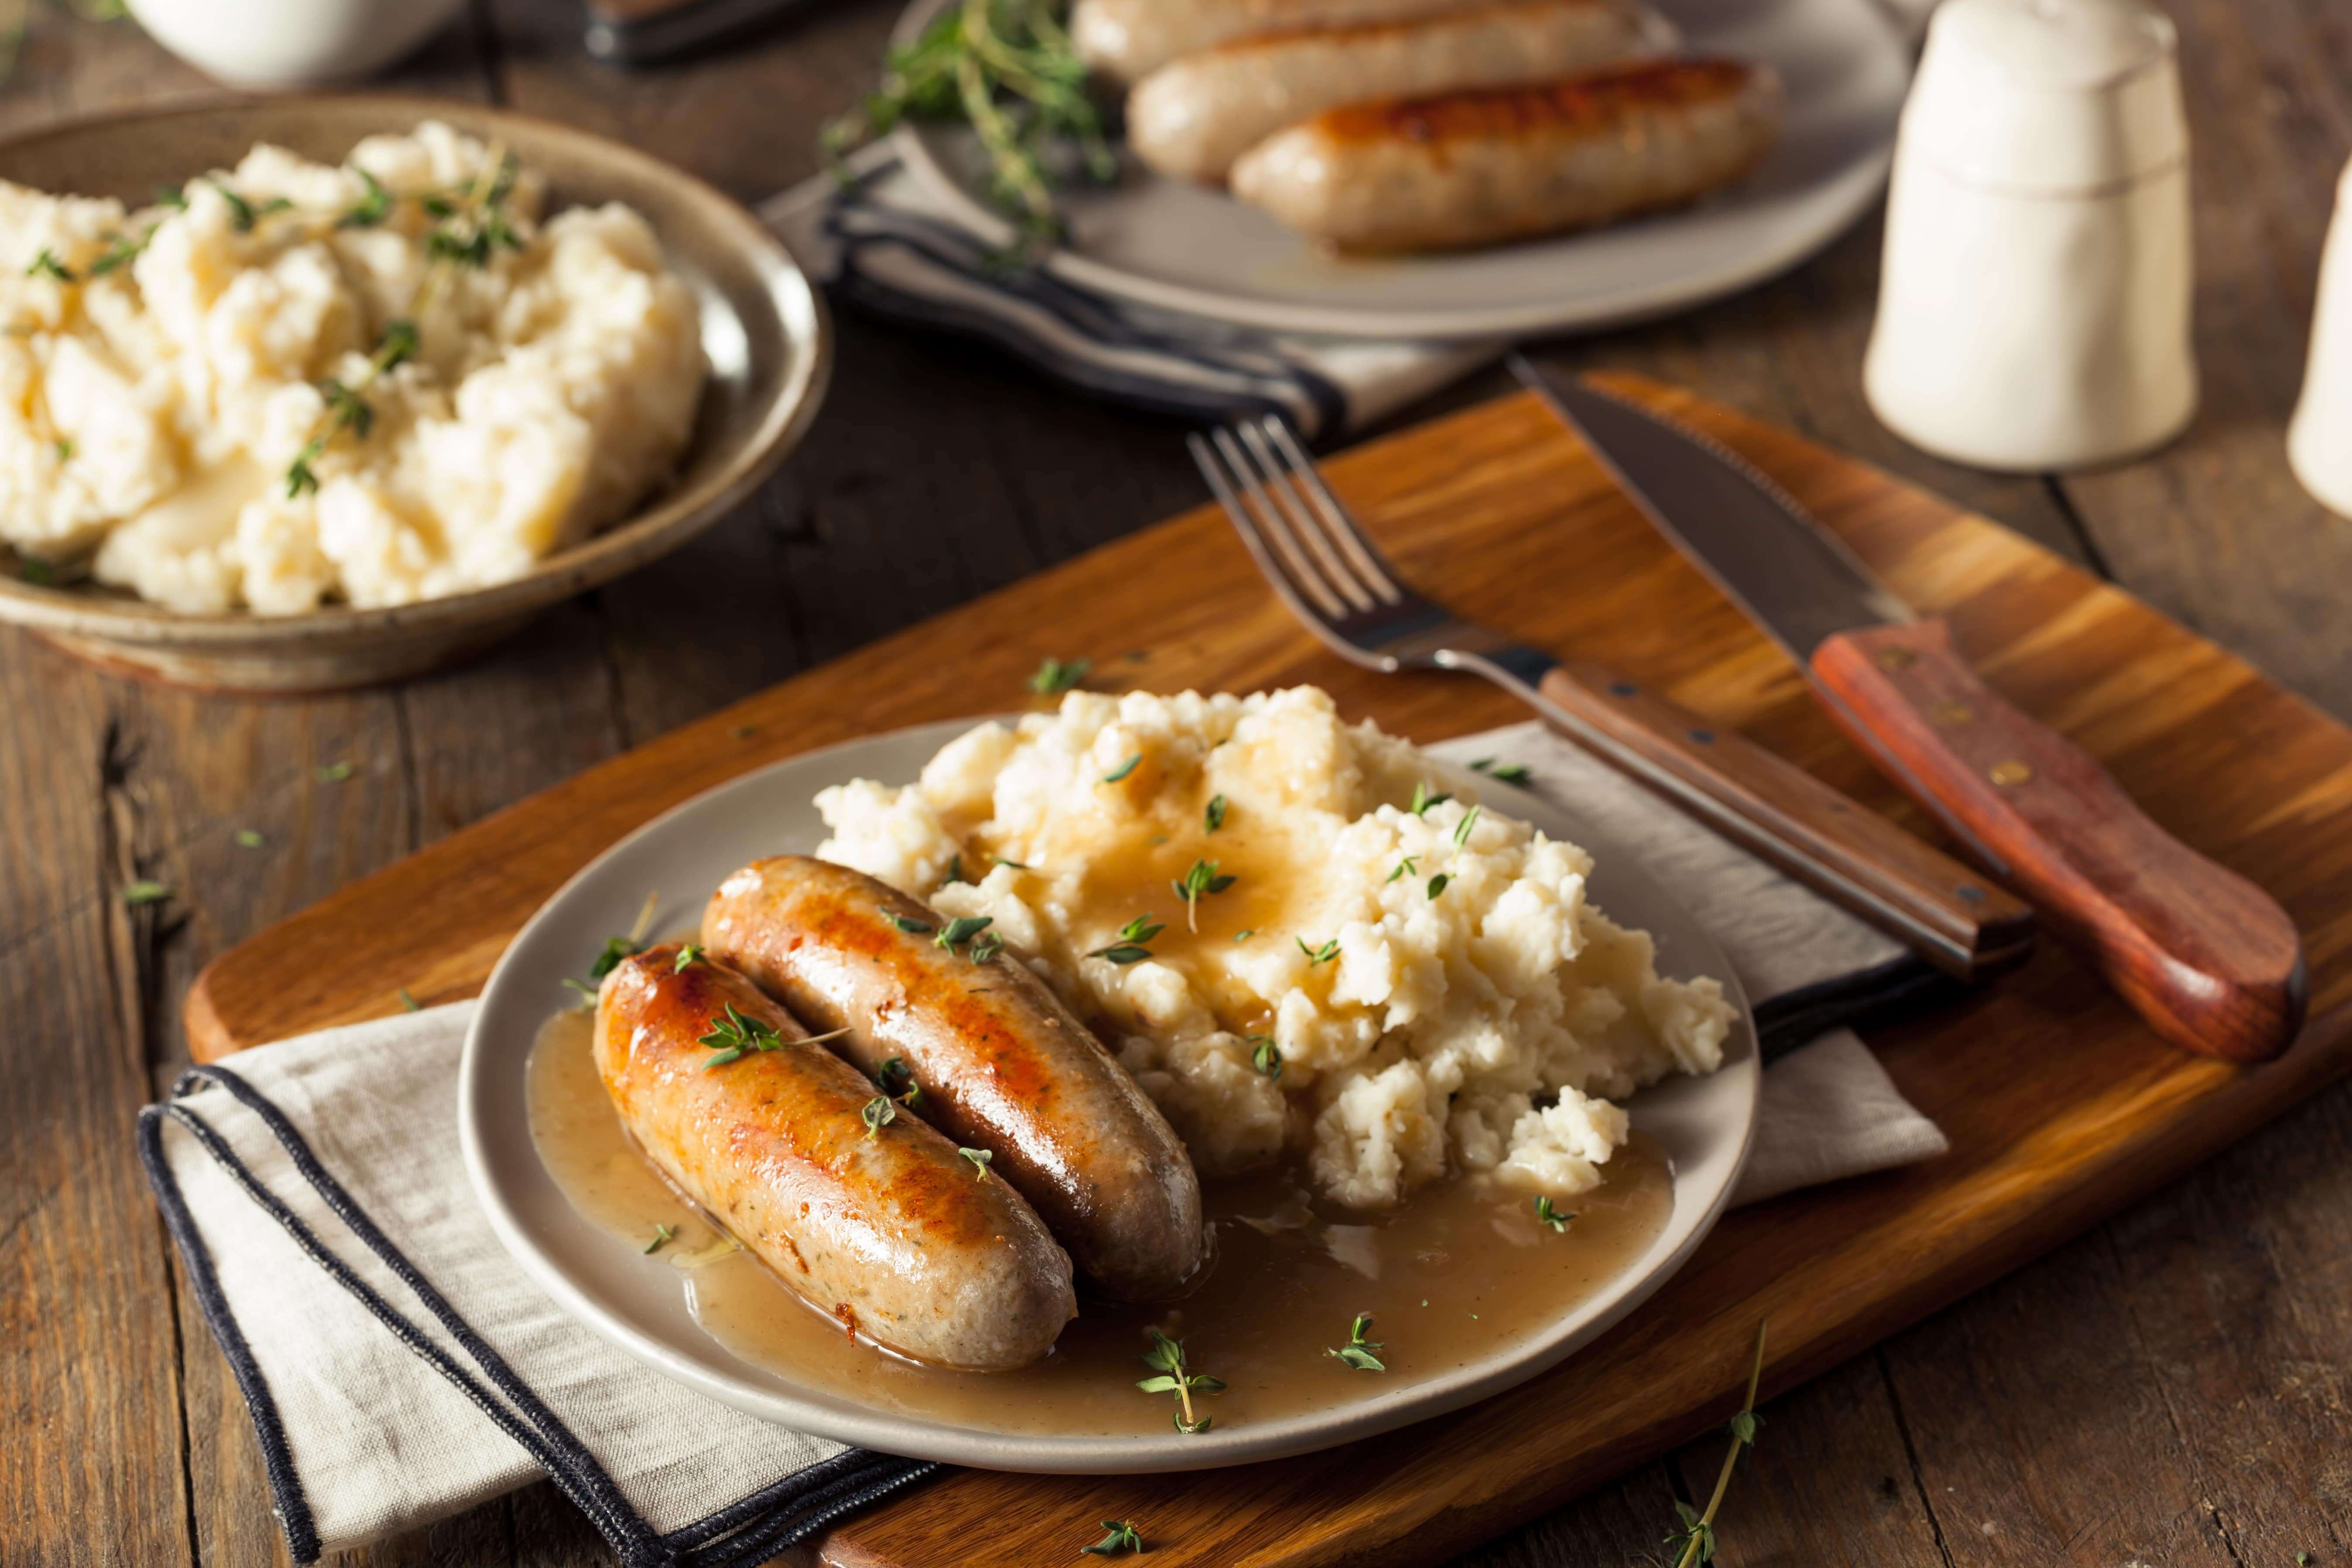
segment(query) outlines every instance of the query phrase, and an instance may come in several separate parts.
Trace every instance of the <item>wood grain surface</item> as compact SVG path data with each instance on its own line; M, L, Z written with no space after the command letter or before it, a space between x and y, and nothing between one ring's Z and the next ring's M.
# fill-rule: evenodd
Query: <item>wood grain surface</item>
M468 669L392 691L299 702L245 704L116 683L17 634L0 634L1 945L10 1029L0 1040L0 1236L7 1242L0 1368L0 1557L10 1563L257 1564L283 1560L249 1425L177 1274L129 1151L131 1118L185 1062L177 1003L197 968L246 934L547 784L790 675L1201 500L1177 427L1061 392L988 353L845 318L839 377L809 445L756 503L672 560L555 614ZM1764 1441L1733 1486L1719 1560L1729 1564L2163 1564L2340 1563L2352 1550L2352 1483L2340 1436L2352 1397L2352 1088L2340 1086L2075 1241L1771 1402ZM1857 370L1876 289L1877 216L1783 279L1676 320L1554 348L1561 363L1646 371L1832 443L2056 548L2259 664L2337 715L2352 715L2352 532L2294 487L2281 451L2336 174L2352 143L2352 29L2335 0L2163 0L2179 26L2193 129L2203 411L2182 441L2140 463L2063 479L1978 475L1908 449L1868 416ZM565 0L481 0L390 85L497 100L623 136L752 200L815 172L814 127L864 90L897 10L891 0L839 0L673 68L631 77L588 63ZM135 32L36 2L16 72L0 86L0 130L215 91ZM1719 1445L1680 1448L1471 1552L1460 1568L1630 1563L1656 1557L1675 1502L1711 1485ZM572 1568L611 1557L571 1508L542 1485L347 1558L377 1568ZM1811 766L1820 738L1766 715L1749 736ZM113 895L133 875L172 881L174 902L129 910ZM2211 766L2260 772L2264 758L2220 737ZM1433 401L1457 407L1508 385L1492 373ZM1689 704L1738 700L1764 667Z

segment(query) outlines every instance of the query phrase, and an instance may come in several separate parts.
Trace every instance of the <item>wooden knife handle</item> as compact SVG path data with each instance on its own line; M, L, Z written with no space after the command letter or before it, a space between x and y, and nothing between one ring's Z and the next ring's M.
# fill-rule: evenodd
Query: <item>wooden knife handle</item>
M1623 752L1650 768L1626 770L1655 788L1663 773L1668 796L1717 831L1898 940L1944 972L1972 980L2021 959L2031 949L2035 923L2032 910L2001 888L1736 731L1715 727L1668 700L1602 668L1562 663L1542 676L1538 694L1561 715L1600 736L1597 754L1624 768ZM1572 737L1591 746L1591 737L1565 725Z
M2064 936L2086 948L2102 974L2164 1037L2193 1052L2242 1062L2271 1059L2290 1046L2305 1016L2306 979L2300 937L2285 912L2254 884L2182 845L2145 815L2091 755L1999 698L1960 658L1942 621L1926 620L1832 636L1816 647L1811 665L1832 714L1895 781L1947 823Z

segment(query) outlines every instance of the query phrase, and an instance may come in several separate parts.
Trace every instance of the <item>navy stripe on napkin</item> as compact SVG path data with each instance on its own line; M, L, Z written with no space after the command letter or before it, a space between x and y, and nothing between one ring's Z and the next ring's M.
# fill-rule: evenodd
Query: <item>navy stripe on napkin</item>
M763 1487L701 1521L661 1534L631 1507L596 1458L396 1247L320 1162L289 1118L241 1076L218 1065L190 1068L173 1086L172 1102L143 1109L138 1127L139 1154L207 1323L229 1363L256 1425L278 1513L295 1563L318 1561L320 1541L274 1399L222 1292L207 1250L161 1147L164 1121L177 1122L332 1279L519 1444L596 1527L629 1568L730 1568L762 1561L854 1510L938 1469L939 1466L854 1448ZM389 1268L478 1369L478 1377L352 1269L284 1201L259 1181L212 1124L180 1100L207 1083L220 1087L263 1122L336 1218Z

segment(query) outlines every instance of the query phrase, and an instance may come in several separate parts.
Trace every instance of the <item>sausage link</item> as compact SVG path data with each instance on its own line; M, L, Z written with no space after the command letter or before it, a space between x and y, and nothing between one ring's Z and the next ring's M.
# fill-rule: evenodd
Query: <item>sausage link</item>
M1295 229L1347 251L1390 252L1484 245L1601 223L1690 200L1749 171L1777 135L1781 106L1780 80L1768 67L1724 61L1677 61L1631 68L1542 86L1465 92L1426 99L1365 103L1330 110L1266 139L1235 163L1230 183L1235 195Z
M1267 136L1328 110L1357 102L1552 80L1671 51L1675 30L1662 21L1602 0L1518 0L1474 10L1402 22L1320 29L1240 40L1173 60L1136 83L1127 103L1128 143L1145 163L1164 175L1206 182L1223 182L1236 159Z
M676 946L662 946L622 962L605 979L599 994L593 1050L601 1078L625 1124L658 1167L800 1296L876 1343L925 1362L969 1370L1009 1370L1042 1358L1076 1311L1070 1261L1030 1207L1006 1183L975 1170L943 1136L913 1116L900 1115L868 1136L862 1112L877 1090L846 1061L807 1040L807 1030L740 973L706 958L677 969ZM727 1006L774 1029L782 1045L713 1065L719 1053L700 1040L726 1019Z
M1076 0L1069 27L1076 50L1089 66L1121 81L1134 81L1171 60L1238 39L1318 27L1348 26L1400 21L1475 8L1493 0Z
M1204 1247L1198 1180L1180 1140L1138 1084L1039 979L1008 952L981 965L936 940L945 921L925 905L860 872L810 858L786 857L759 861L727 879L706 909L701 941L819 1029L847 1031L833 1047L872 1075L898 1058L920 1087L918 1110L961 1144L990 1150L995 1169L1026 1197L1102 1294L1119 1300L1160 1300L1175 1292L1196 1272Z

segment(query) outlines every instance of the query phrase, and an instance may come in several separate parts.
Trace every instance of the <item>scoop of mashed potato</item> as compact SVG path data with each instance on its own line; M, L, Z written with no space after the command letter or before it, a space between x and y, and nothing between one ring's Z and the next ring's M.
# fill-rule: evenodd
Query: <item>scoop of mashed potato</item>
M1343 724L1328 693L1304 688L1245 697L1069 694L1057 713L976 728L941 750L911 786L861 781L823 791L816 803L832 832L816 854L874 874L951 916L988 916L1007 943L1099 1030L1177 1127L1204 1175L1240 1171L1297 1152L1322 1194L1355 1207L1382 1207L1449 1172L1479 1172L1562 1198L1591 1188L1628 1130L1618 1099L1671 1074L1716 1068L1733 1015L1716 981L1661 979L1649 937L1614 925L1587 900L1588 855L1465 798L1440 798L1423 755L1369 724Z
M542 223L543 183L527 169L500 178L501 156L442 123L425 122L411 135L365 139L336 167L257 145L234 169L191 179L170 204L132 213L116 202L0 188L0 538L26 557L62 565L89 559L97 577L183 611L301 612L331 599L360 605L396 605L504 582L622 514L671 466L688 438L705 372L696 302L638 214L620 205L567 210ZM388 371L371 365L410 326L415 352ZM292 483L298 457L323 435L305 482Z

